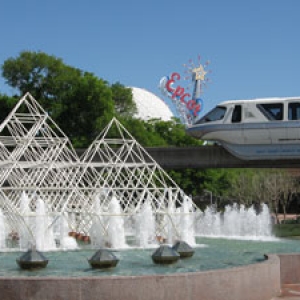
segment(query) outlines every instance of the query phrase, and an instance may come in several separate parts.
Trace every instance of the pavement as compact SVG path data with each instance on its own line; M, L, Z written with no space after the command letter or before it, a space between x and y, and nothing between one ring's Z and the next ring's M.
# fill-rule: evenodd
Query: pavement
M300 300L300 284L283 284L281 288L281 295L276 297L274 297L270 300Z

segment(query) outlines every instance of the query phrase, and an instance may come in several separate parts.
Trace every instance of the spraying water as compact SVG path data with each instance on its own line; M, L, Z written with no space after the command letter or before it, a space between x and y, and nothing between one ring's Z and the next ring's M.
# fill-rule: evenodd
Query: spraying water
M60 245L61 249L66 250L73 250L78 248L78 246L76 240L68 235L69 231L68 219L68 215L66 212L60 216Z
M3 214L3 212L1 208L0 211L0 249L5 249L6 247L6 233L5 218Z
M19 246L21 250L26 250L34 243L33 236L31 229L31 222L30 217L31 211L29 205L30 201L28 195L23 191L21 195L20 202L20 206L21 224L19 232L20 239L19 240Z
M216 212L213 207L209 207L202 213L198 214L197 219L197 228L196 233L198 236L217 237L248 239L267 239L272 237L272 225L270 213L267 205L263 204L260 214L252 207L246 209L242 204L239 209L237 205L230 206L226 206L224 213Z
M151 205L149 201L146 201L142 206L140 211L137 216L137 222L136 235L138 242L139 246L144 248L148 247L152 244L154 243L155 237L155 222Z
M126 248L125 235L124 224L124 220L122 214L122 210L118 200L117 200L115 196L113 196L109 205L109 214L110 212L109 220L108 233L110 246L113 248Z
M195 245L195 236L216 237L242 239L255 239L264 240L273 239L271 216L267 205L263 205L259 213L252 207L247 209L242 205L226 206L224 213L216 212L213 207L209 207L203 212L193 210L190 197L185 197L181 206L176 208L172 193L169 192L167 211L161 217L159 224L154 214L150 199L146 200L137 211L131 209L134 213L131 217L134 221L129 231L130 235L135 235L136 246L145 248L157 245L156 226L161 225L164 230L163 241L172 244L178 239L182 240L191 245ZM27 250L33 243L41 251L47 251L57 249L52 228L57 226L57 237L60 241L60 248L66 250L78 248L76 240L68 235L70 228L67 213L62 214L58 221L53 224L53 220L49 215L46 205L43 200L37 197L35 213L30 208L30 200L27 194L23 191L20 201L20 210L21 220L18 233L20 237L19 244L21 250ZM127 248L123 211L117 198L113 196L108 206L103 208L99 197L95 197L90 234L93 247ZM0 249L6 249L6 226L5 217L0 209Z
M100 203L100 200L98 195L96 195L94 199L94 214L92 217L92 225L90 229L90 234L91 244L95 247L99 247L97 248L103 247L105 246L104 231L103 233L104 229L103 227L104 221L102 215L102 211Z
M36 248L41 251L45 251L52 250L56 249L56 246L54 238L53 229L50 225L50 219L47 213L47 210L44 201L39 198L38 197L36 204L35 226L35 236Z
M195 245L195 241L194 222L194 214L192 211L191 200L190 198L186 196L183 201L183 204L181 208L181 240L182 240L191 245Z

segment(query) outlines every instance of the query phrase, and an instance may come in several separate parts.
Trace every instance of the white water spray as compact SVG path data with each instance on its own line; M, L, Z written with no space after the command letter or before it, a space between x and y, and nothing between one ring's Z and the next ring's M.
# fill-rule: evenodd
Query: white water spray
M6 233L5 218L3 214L3 212L1 208L0 211L0 249L5 249L6 247Z
M23 191L21 195L20 202L20 213L21 217L19 231L19 235L20 237L19 242L19 246L21 250L27 250L33 243L34 245L33 234L31 228L31 222L30 217L31 211L29 205L30 201L27 194Z
M155 242L155 222L153 214L153 212L150 201L146 201L142 206L139 213L138 214L136 219L137 221L136 236L139 246L144 248L148 247Z
M239 209L237 205L227 206L224 213L216 212L213 208L209 207L202 213L197 216L197 229L196 234L200 236L232 238L247 239L267 239L272 238L272 226L270 213L267 205L264 204L260 213L257 213L253 207L246 209L242 204Z
M113 196L109 205L109 214L110 212L109 220L108 233L110 246L113 248L126 248L125 235L124 224L124 220L122 214L122 210L118 200L117 200L115 196Z
M50 219L47 213L47 209L45 204L44 201L39 198L38 197L36 204L35 228L35 236L36 248L41 251L47 251L56 249L56 246L54 238L53 229L51 225Z
M70 231L68 223L68 215L66 212L60 216L60 248L63 250L73 250L78 248L78 246L76 240L72 237L69 236L69 231Z
M191 202L192 200L190 198L186 196L183 201L183 203L181 209L181 240L184 241L190 245L195 245L195 241L194 222L194 213L192 210L192 206Z
M170 188L168 191L168 213L165 217L166 223L167 221L167 243L169 244L173 244L175 240L176 234L177 236L176 228L178 228L178 226L177 226L180 221L176 216L176 209L175 204L173 200L172 190Z
M98 195L97 194L94 198L94 207L92 219L92 225L89 232L90 234L91 244L95 247L96 247L100 248L105 246L105 242L103 230L104 232L104 230L103 226L104 222L102 215L102 211L100 203L100 199Z

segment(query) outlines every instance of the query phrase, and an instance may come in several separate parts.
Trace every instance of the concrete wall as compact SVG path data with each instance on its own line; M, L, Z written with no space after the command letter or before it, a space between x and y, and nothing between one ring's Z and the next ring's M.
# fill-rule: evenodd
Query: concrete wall
M300 282L300 254L280 254L279 253L280 263L281 284L295 284L293 283L299 284Z
M59 278L32 277L14 278L0 278L0 300L99 300L113 300L117 299L128 300L225 300L266 300L278 295L280 291L280 264L278 256L270 255L268 260L262 263L237 268L191 273L184 273L171 275L111 277Z

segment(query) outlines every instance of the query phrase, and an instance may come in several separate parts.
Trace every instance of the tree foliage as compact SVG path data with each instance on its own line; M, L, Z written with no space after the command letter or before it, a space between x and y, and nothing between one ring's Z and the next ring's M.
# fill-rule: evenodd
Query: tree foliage
M202 145L202 142L186 134L184 125L183 125L175 118L171 119L173 120L167 121L159 121L154 119L149 121L152 125L153 126L153 130L163 138L168 146L176 146L178 147Z
M10 58L3 63L2 70L2 74L8 84L19 90L20 95L30 92L35 97L73 142L75 147L83 147L87 146L100 130L101 126L113 116L114 112L114 106L112 98L112 92L107 82L98 78L92 74L67 65L60 59L41 52L32 52L24 51L16 58Z
M203 170L189 169L185 169L181 170L172 170L168 171L168 173L173 180L184 190L186 194L193 196L195 196L201 194L203 189L202 187L204 180L204 175Z
M30 92L41 104L48 112L55 116L54 112L57 102L60 101L61 96L67 94L77 83L82 72L78 69L65 65L61 59L46 54L42 52L36 52L22 51L18 57L14 58L10 58L5 61L2 66L2 75L8 84L20 92L19 96L23 95L27 92Z
M56 119L59 125L62 129L71 139L75 147L80 147L87 146L97 135L112 117L114 108L113 109L112 95L111 91L106 82L96 77L90 73L85 73L78 79L78 83L63 97L63 106L60 113Z
M123 117L131 117L136 114L137 110L135 103L133 100L133 97L131 88L127 88L123 85L118 82L111 85L112 95L112 97L114 102L115 110L117 114Z
M10 97L5 95L0 94L0 124L2 123L9 114L19 99L14 97Z

